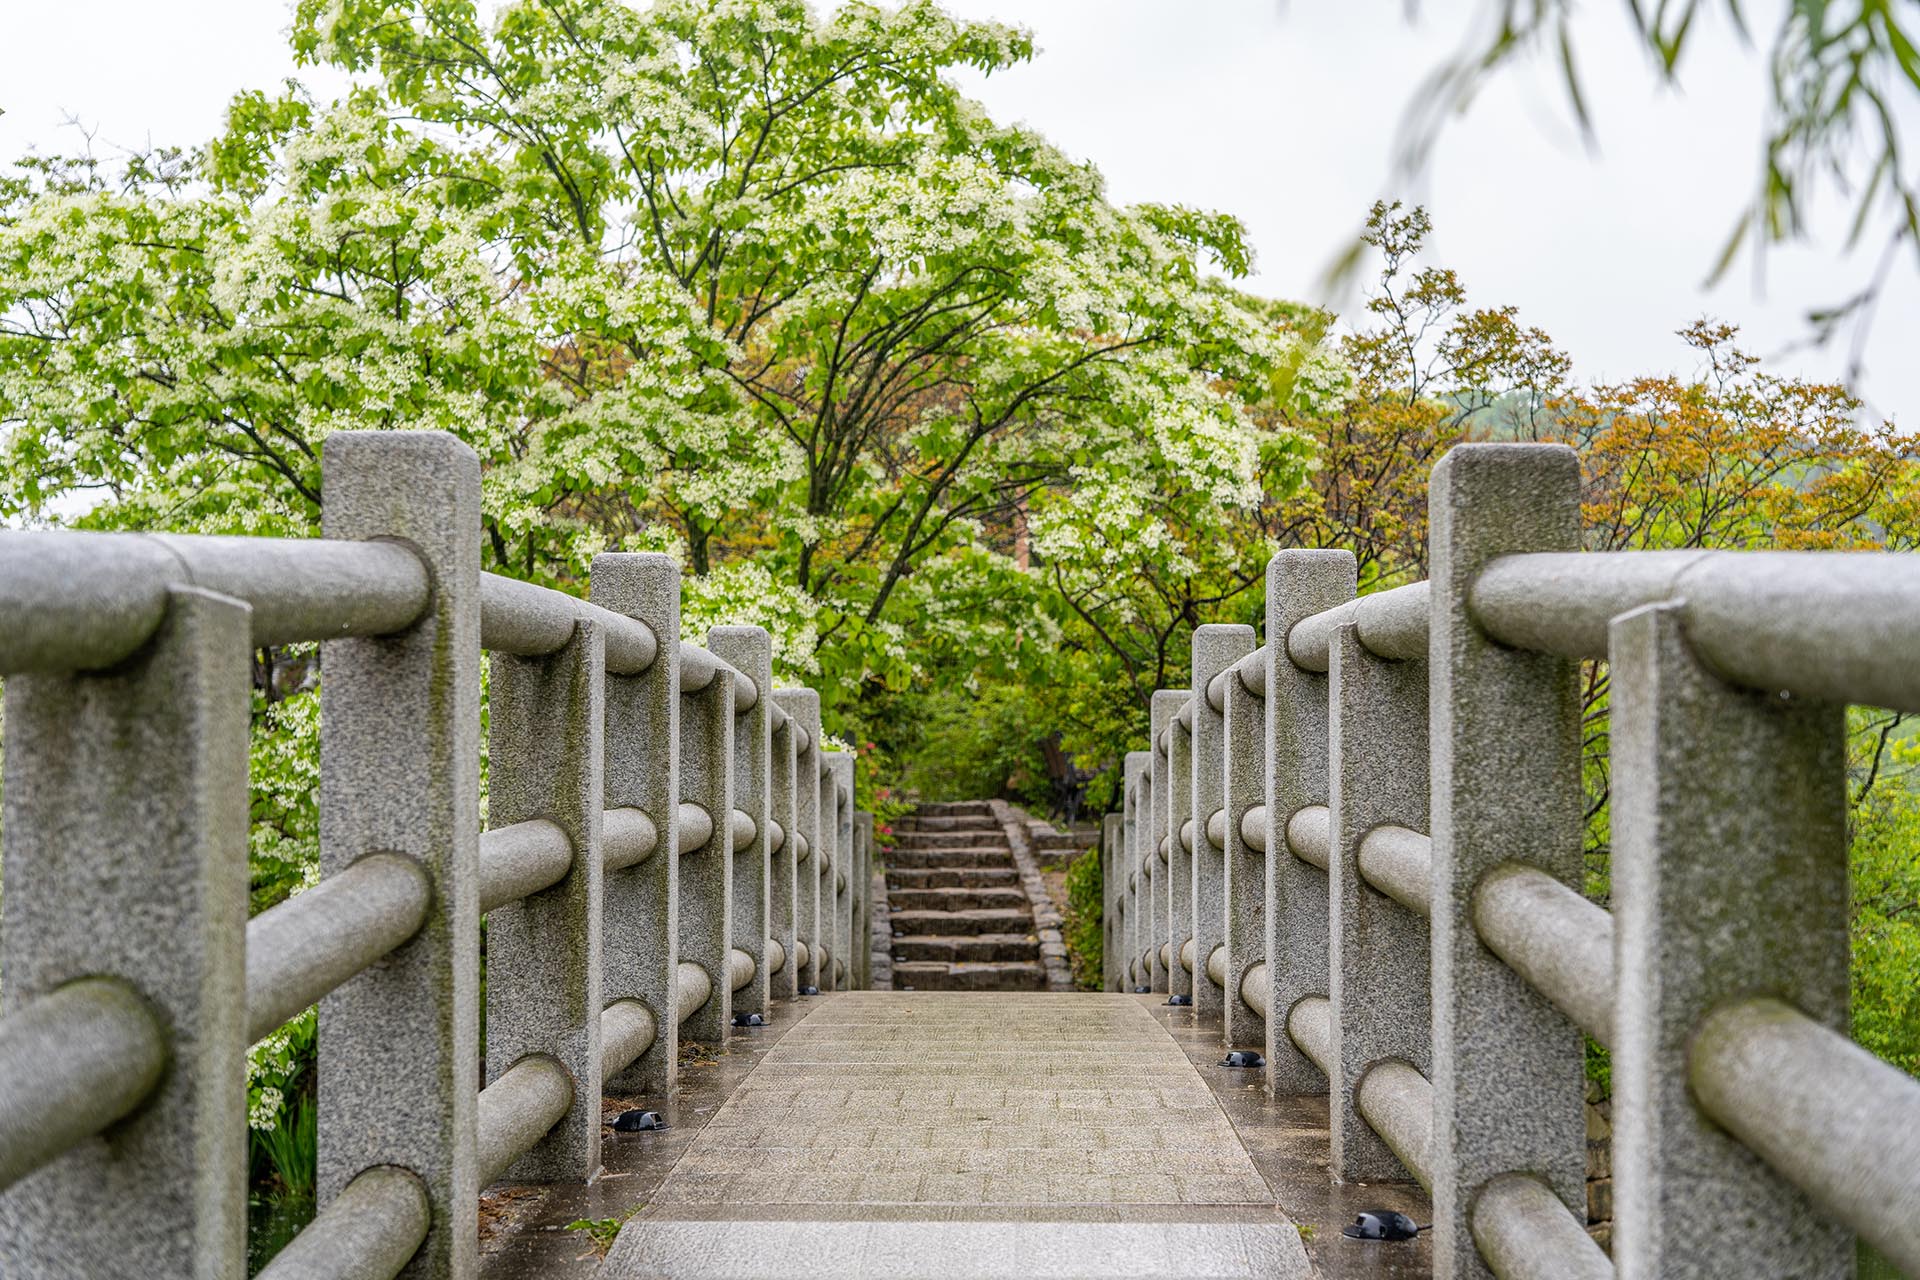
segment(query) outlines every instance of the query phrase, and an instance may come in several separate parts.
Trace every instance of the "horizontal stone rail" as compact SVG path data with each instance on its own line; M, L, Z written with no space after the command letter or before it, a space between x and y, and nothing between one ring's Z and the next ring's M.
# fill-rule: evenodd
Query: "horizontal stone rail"
M852 754L825 750L815 692L773 688L771 640L759 627L716 627L700 647L680 641L679 568L666 556L609 554L594 560L588 600L480 571L479 465L467 447L438 433L339 433L325 443L323 537L288 540L133 534L0 533L0 675L6 676L5 891L0 933L8 1001L0 1025L0 1275L244 1275L247 1045L318 1003L319 1213L264 1275L471 1277L477 1265L477 1192L491 1181L589 1181L599 1175L602 1089L671 1098L681 1036L723 1042L737 1015L868 979L853 947L871 878L871 823L854 809ZM254 647L319 641L323 663L319 882L249 921L247 743ZM480 662L490 663L488 830L480 830ZM479 1061L479 931L487 917L486 1061Z
M0 1191L127 1115L149 1097L167 1064L165 1030L131 985L109 979L80 978L39 997L0 1022Z
M1430 494L1432 580L1357 598L1355 561L1343 551L1282 551L1268 566L1264 644L1247 626L1198 627L1188 687L1154 694L1148 748L1125 757L1122 803L1106 834L1109 988L1183 996L1219 1020L1227 1047L1262 1044L1273 1092L1330 1094L1331 1171L1338 1180L1414 1179L1434 1196L1436 1275L1455 1277L1851 1275L1857 1234L1902 1268L1920 1275L1920 1084L1849 1041L1844 713L1849 702L1920 711L1920 670L1906 652L1920 628L1920 556L1809 552L1580 553L1578 459L1560 446L1461 445L1436 467ZM1613 912L1583 897L1580 661L1610 663ZM1585 1233L1584 1055L1587 1036L1613 1052L1615 1224L1611 1259ZM1700 1237L1701 1223L1739 1220L1740 1231Z
M374 853L298 895L250 919L246 931L246 1034L249 1044L259 1040L412 938L426 922L433 891L428 875L411 859L398 854Z
M389 1166L376 1166L358 1175L320 1211L308 1228L285 1246L259 1274L258 1280L345 1280L350 1277L397 1275L424 1243L432 1222L432 1207L425 1187L409 1171Z

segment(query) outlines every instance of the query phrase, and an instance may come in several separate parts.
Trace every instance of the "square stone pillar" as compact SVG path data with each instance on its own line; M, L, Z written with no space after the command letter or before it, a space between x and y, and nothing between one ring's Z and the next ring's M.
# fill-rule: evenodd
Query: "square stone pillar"
M797 994L795 932L797 913L797 887L795 873L795 851L798 845L797 791L795 786L797 743L803 732L789 712L788 722L775 732L772 745L772 820L776 825L769 867L769 938L779 946L783 958L780 971L771 978L771 995L775 998L793 999Z
M863 810L858 812L855 836L858 854L857 873L853 878L856 898L856 918L854 926L854 956L857 963L856 989L870 989L872 985L872 885L874 854L874 814Z
M1225 846L1228 840L1222 826L1225 820L1227 753L1224 707L1215 708L1207 693L1211 680L1255 649L1254 629L1245 625L1211 624L1195 628L1191 650L1191 714L1189 808L1191 822L1189 899L1191 904L1191 989L1196 1014L1220 1014L1226 1002L1224 988L1210 976L1211 956L1224 944L1227 912Z
M680 569L671 557L654 553L602 553L592 561L590 594L594 603L646 623L658 641L656 660L644 671L631 675L607 675L605 688L604 797L607 808L632 807L646 813L657 834L656 852L636 865L606 874L603 883L603 1001L638 1000L654 1014L656 1032L652 1046L634 1063L604 1082L609 1090L670 1102L677 1077L679 1026L674 997L679 956L679 796L681 698L679 693Z
M731 1014L730 954L732 945L733 757L735 685L733 671L721 667L703 689L681 693L680 758L680 803L704 810L711 820L711 835L702 845L683 848L679 871L680 960L699 966L711 980L708 1000L685 1017L681 1030L686 1038L720 1045L729 1034Z
M1643 607L1614 620L1610 629L1613 875L1617 981L1612 1062L1615 1213L1613 1255L1621 1280L1726 1280L1755 1276L1848 1277L1854 1275L1855 1239L1763 1160L1701 1113L1688 1088L1688 1055L1705 1019L1716 1007L1760 994L1780 999L1844 1037L1849 1033L1849 885L1845 707L1729 686L1705 667L1686 643L1684 602ZM1706 1243L1701 1223L1725 1223Z
M847 990L851 975L852 919L853 809L853 781L855 758L851 752L830 752L825 755L831 776L830 786L835 800L835 827L831 865L823 881L823 892L830 896L823 900L831 903L830 955L832 963L831 986L823 986L822 990Z
M822 994L835 990L833 963L839 951L836 935L834 878L839 858L837 847L840 829L839 798L830 761L834 753L823 750L818 753L819 819L820 848L812 863L814 885L817 946L814 967L817 975L815 984Z
M1150 779L1154 753L1150 744L1147 750L1127 753L1123 763L1123 781L1126 792L1124 834L1124 855L1121 861L1121 915L1122 960L1119 991L1132 992L1137 985L1145 985L1143 962L1147 939L1142 923L1149 884L1147 862L1152 823Z
M1162 941L1165 945L1164 962L1168 977L1167 995L1195 996L1195 972L1202 960L1192 957L1188 944L1193 936L1194 912L1194 850L1204 848L1204 836L1196 832L1193 816L1194 800L1192 734L1177 715L1169 721L1167 740L1167 808L1169 837L1162 869Z
M1170 897L1169 882L1173 874L1172 854L1177 830L1172 824L1173 800L1177 790L1172 774L1171 741L1178 708L1185 695L1179 690L1158 690L1152 695L1150 712L1153 758L1149 784L1152 822L1148 841L1145 891L1147 899L1141 922L1146 928L1147 975L1143 983L1156 993L1173 994L1168 962L1177 967L1178 961L1170 945L1173 927L1169 912Z
M815 862L821 955L818 986L823 994L837 990L836 963L844 958L844 950L839 934L837 881L844 859L841 843L844 824L835 762L840 752L821 751L820 800L821 855Z
M495 829L538 819L561 827L573 849L571 868L561 882L488 912L486 1080L490 1084L521 1059L538 1053L558 1060L574 1082L574 1103L566 1118L508 1170L507 1181L591 1181L600 1170L601 1076L603 816L604 635L592 622L576 622L572 641L554 654L534 658L490 654L489 725L489 825Z
M137 994L164 1027L168 1063L158 1086L138 1109L0 1192L0 1275L228 1278L245 1274L247 1154L245 945L247 877L251 609L240 601L193 587L173 586L159 630L141 651L108 671L10 675L5 683L4 915L0 917L0 962L9 1017L69 982L90 977L114 979Z
M1575 1214L1585 1214L1584 1036L1577 1026L1480 942L1472 917L1472 896L1484 875L1508 861L1536 867L1578 891L1583 883L1583 820L1578 663L1556 656L1507 648L1485 635L1472 619L1468 601L1474 579L1493 558L1515 552L1579 549L1579 464L1572 450L1556 445L1473 444L1456 447L1435 467L1430 487L1431 553L1430 695L1432 822L1433 1133L1429 1156L1434 1172L1435 1274L1443 1280L1490 1276L1470 1235L1466 1216L1476 1193L1491 1177L1520 1170L1541 1178Z
M1356 1109L1354 1096L1366 1071L1383 1060L1403 1060L1430 1077L1430 939L1427 921L1368 882L1362 872L1361 842L1371 834L1426 833L1429 823L1428 663L1424 660L1395 661L1378 657L1363 647L1351 622L1337 627L1330 650L1330 877L1331 1011L1330 1150L1333 1175L1346 1182L1412 1178L1410 1173Z
M432 894L424 925L412 939L320 1000L318 1020L318 1198L323 1205L360 1173L376 1165L397 1165L419 1176L432 1206L432 1229L401 1275L439 1280L470 1275L477 1261L478 891L477 887L480 615L480 467L470 448L444 433L336 432L323 445L324 533L331 538L402 540L428 564L435 590L426 612L410 629L389 637L336 639L323 644L320 827L321 874L331 877L373 853L398 853L414 861L431 878Z
M770 933L770 852L772 805L772 700L771 640L765 629L755 626L717 627L709 634L709 647L755 684L752 705L742 711L737 688L733 732L733 810L746 816L750 840L732 849L732 947L751 956L755 974L746 986L730 994L733 1014L768 1013L771 989L766 942Z
M1225 743L1225 802L1222 826L1225 914L1224 1040L1229 1047L1265 1048L1264 1018L1244 1001L1243 986L1247 970L1265 961L1266 874L1265 869L1265 705L1236 674L1223 681L1223 728ZM1258 844L1248 842L1249 827L1257 825Z
M796 757L795 782L798 843L795 847L797 912L796 921L797 945L806 948L805 962L796 969L798 987L820 989L819 956L820 930L819 864L822 859L823 769L818 692L806 689L781 690L784 706L801 727L803 741Z
M787 725L775 734L773 746L773 791L774 819L782 827L782 840L771 861L771 935L782 947L784 959L781 971L773 977L773 996L793 1000L804 983L797 944L804 938L800 914L801 876L807 866L800 854L805 842L801 829L802 742L811 748L801 710L811 702L817 716L817 695L810 690L780 689L773 696L788 716Z
M1155 889L1164 869L1162 850L1164 815L1157 798L1163 788L1156 788L1155 769L1164 769L1165 753L1149 751L1149 764L1143 771L1138 835L1139 849L1134 929L1138 964L1134 985L1143 991L1151 991L1157 952L1155 932L1159 909Z
M1296 623L1354 598L1356 577L1355 559L1346 551L1286 550L1272 556L1267 569L1266 614L1266 807L1267 814L1265 942L1269 982L1269 1013L1266 1030L1269 1090L1283 1094L1320 1093L1328 1084L1318 1067L1295 1045L1287 1030L1287 1016L1301 998L1329 994L1330 902L1327 874L1293 854L1287 839L1290 820L1304 808L1328 804L1328 676L1301 668L1288 656L1287 637Z
M1102 874L1102 953L1101 990L1110 992L1119 990L1123 942L1119 935L1122 895L1126 861L1125 828L1126 819L1123 812L1103 815L1100 845L1100 862ZM1129 801L1123 796L1123 811Z

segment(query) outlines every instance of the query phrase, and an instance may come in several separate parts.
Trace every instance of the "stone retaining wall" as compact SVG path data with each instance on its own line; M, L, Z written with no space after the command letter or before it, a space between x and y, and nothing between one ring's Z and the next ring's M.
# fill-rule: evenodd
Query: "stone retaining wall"
M1070 992L1075 989L1062 929L1064 917L1047 890L1034 854L1030 828L1034 820L1021 809L1005 801L993 800L988 803L1006 835L1033 914L1049 991Z

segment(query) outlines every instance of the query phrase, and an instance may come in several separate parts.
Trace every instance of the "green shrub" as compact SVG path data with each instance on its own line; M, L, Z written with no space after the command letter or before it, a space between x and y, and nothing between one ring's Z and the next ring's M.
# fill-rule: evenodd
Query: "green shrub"
M909 754L903 777L905 786L925 800L1006 798L1045 813L1052 792L1040 743L1049 731L1037 722L1037 708L1025 687L1015 684L989 684L977 693L956 687L929 692L917 709L919 740Z
M310 1007L249 1049L249 1124L253 1185L297 1198L311 1198L315 1180L314 1097L317 1024L316 1008Z
M1065 937L1076 988L1086 990L1100 990L1103 982L1103 933L1104 887L1100 848L1096 847L1084 852L1069 865L1065 880L1067 892Z
M1901 778L1892 786L1877 786L1855 810L1851 855L1852 963L1851 1001L1854 1038L1863 1046L1906 1072L1920 1075L1920 798L1909 779Z

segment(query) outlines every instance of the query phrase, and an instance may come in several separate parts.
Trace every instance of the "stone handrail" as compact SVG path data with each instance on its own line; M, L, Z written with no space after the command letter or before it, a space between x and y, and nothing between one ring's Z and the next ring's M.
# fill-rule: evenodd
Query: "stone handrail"
M1920 1084L1847 1040L1848 890L1844 730L1848 702L1920 711L1920 670L1907 651L1920 628L1920 556L1809 552L1580 553L1578 458L1560 446L1464 445L1440 462L1431 484L1432 580L1357 598L1355 562L1346 552L1282 551L1268 567L1264 646L1246 626L1198 627L1188 688L1153 695L1149 749L1125 757L1123 806L1107 825L1109 988L1189 996L1197 1014L1219 1014L1226 1045L1264 1044L1268 1087L1279 1093L1330 1093L1331 1172L1344 1181L1413 1177L1434 1195L1436 1273L1458 1277L1851 1275L1855 1232L1903 1268L1920 1275ZM1580 660L1610 662L1613 912L1583 898ZM1585 1234L1584 1054L1588 1035L1613 1052L1616 1218L1612 1259ZM1741 1229L1699 1234L1734 1213ZM1197 973L1177 957L1210 956Z
M0 1023L0 1274L245 1274L246 1046L318 1002L319 1215L264 1274L472 1276L478 1190L493 1179L590 1181L599 1174L602 1088L671 1099L681 1037L723 1042L734 1018L804 992L865 985L870 846L853 804L853 755L823 749L816 692L772 687L770 637L759 627L716 627L701 647L680 643L679 567L666 556L609 553L594 560L589 600L481 572L479 463L465 445L439 433L336 433L324 446L324 537L290 540L127 534L0 533L0 675L6 675L5 894L0 936L8 1005ZM251 649L308 640L322 644L320 882L252 920L246 918ZM480 663L490 663L488 831L479 830ZM479 1061L479 924L487 915L486 1062Z

